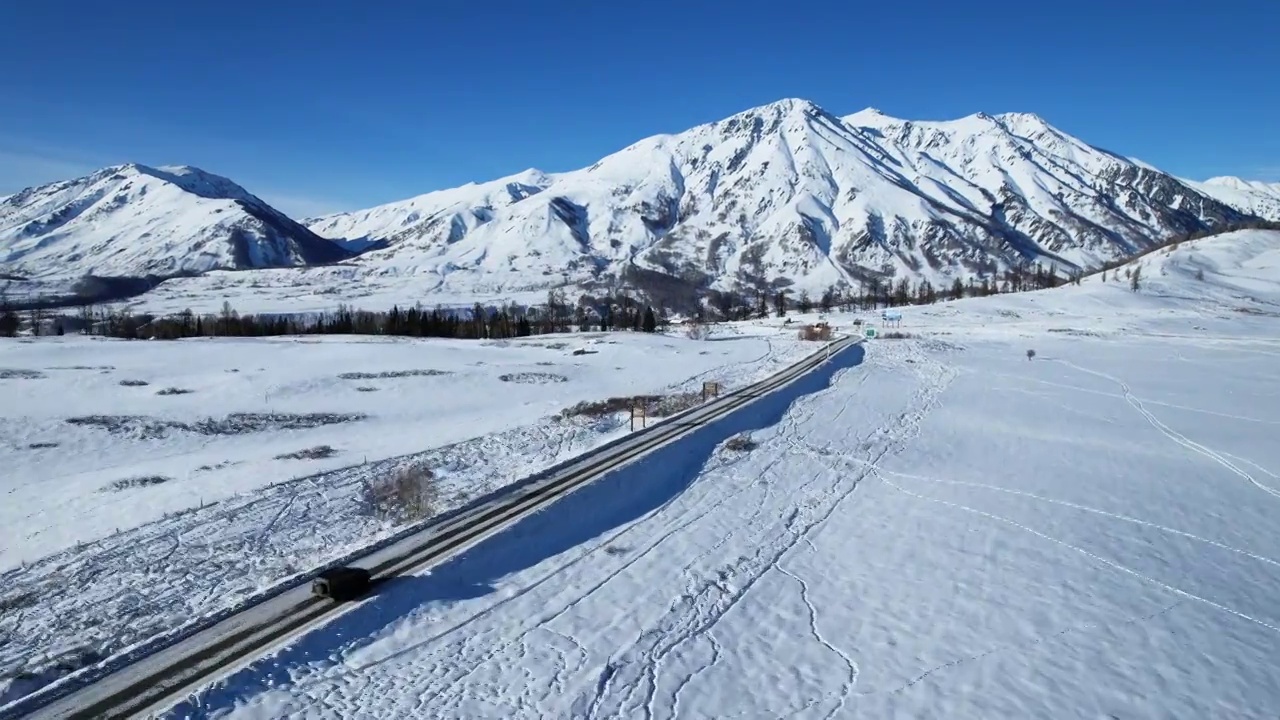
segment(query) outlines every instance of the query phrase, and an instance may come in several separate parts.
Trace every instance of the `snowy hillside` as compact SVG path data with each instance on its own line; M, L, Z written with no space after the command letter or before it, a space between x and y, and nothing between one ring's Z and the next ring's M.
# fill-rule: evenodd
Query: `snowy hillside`
M950 122L915 122L893 119L871 110L840 119L804 100L784 100L681 133L647 138L582 170L550 176L532 172L492 183L433 194L368 211L312 221L311 227L325 236L385 239L391 247L364 255L356 264L373 276L404 274L428 278L433 291L499 292L624 274L634 268L653 270L702 286L764 285L792 283L811 291L881 277L945 278L1000 270L1021 261L1089 268L1151 244L1154 240L1239 220L1242 214L1170 177L1067 136L1032 114L977 115Z
M914 337L876 340L838 358L810 378L572 495L444 563L389 584L346 612L169 711L172 718L684 717L1017 718L1111 717L1272 718L1280 701L1280 526L1274 521L1280 497L1280 364L1280 232L1248 231L1190 242L1151 254L1119 271L1142 269L1140 288L1098 274L1075 286L906 309L902 330ZM725 440L750 430L755 447L731 449Z
M1280 220L1280 183L1268 183L1257 181L1249 181L1234 177L1216 177L1199 183L1183 180L1184 183L1241 211L1271 220Z
M155 168L132 164L103 169L84 178L27 189L0 201L0 272L24 276L78 277L87 274L102 276L168 275L222 268L234 269L305 265L330 262L348 257L349 253L294 222L229 180L189 167Z
M381 241L391 245L425 236L441 236L446 243L454 242L481 224L492 219L494 212L539 192L551 183L550 177L536 170L529 171L483 184L473 183L456 188L429 193L408 200L361 211L344 213L303 221L316 233L351 246Z

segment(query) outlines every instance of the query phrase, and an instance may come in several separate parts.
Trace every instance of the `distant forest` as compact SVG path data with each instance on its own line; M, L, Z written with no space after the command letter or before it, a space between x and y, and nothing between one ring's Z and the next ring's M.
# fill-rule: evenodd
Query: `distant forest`
M417 306L379 311L358 310L343 305L331 312L299 314L239 314L228 301L219 313L200 315L188 311L168 316L132 313L128 308L110 309L85 304L72 314L54 314L40 307L20 311L0 302L0 336L15 336L25 327L37 335L75 332L127 339L173 339L195 337L253 337L295 335L351 334L472 339L499 339L572 331L622 331L653 332L670 325L670 311L624 291L583 297L576 303L569 303L563 289L550 290L545 303L534 307L476 305L468 309ZM709 291L688 320L695 323L783 316L790 312L873 310L884 307L930 304L943 300L1044 289L1081 281L1082 273L1061 274L1058 269L1037 264L1012 268L990 278L954 280L949 287L937 288L928 280L869 280L852 292L831 288L814 298L805 291ZM1104 275L1141 256L1191 240L1239 229L1280 229L1280 222L1254 221L1225 229L1176 236L1125 259L1109 262L1096 270ZM1126 277L1137 291L1138 279Z

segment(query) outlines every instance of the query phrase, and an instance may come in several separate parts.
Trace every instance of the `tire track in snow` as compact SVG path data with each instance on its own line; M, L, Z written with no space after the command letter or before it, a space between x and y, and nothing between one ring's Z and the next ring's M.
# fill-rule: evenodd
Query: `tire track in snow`
M444 706L462 700L466 691L463 682L498 657L524 641L529 634L542 629L571 610L575 606L661 546L668 536L695 523L718 508L722 503L749 489L753 484L745 486L729 496L721 496L716 504L696 505L687 519L611 572L604 578L555 611L538 619L515 637L502 644L487 642L482 637L469 636L439 651L449 657L445 677L437 679L448 684L437 692L435 700ZM575 558L550 570L535 582L460 621L447 630L371 662L348 668L353 672L361 672L397 659L436 642L489 616L507 604L524 596L605 548L623 539L641 524L643 517L609 536ZM644 517L655 517L681 498L677 495ZM473 642L480 647L481 657L467 657L473 650ZM463 672L460 676L448 677L457 672Z
M1095 561L1137 578L1141 581L1160 587L1175 595L1198 602L1280 634L1280 628L1227 606L1181 589L1067 542L1053 537L1013 520L955 502L924 496L906 489L890 480L875 467L870 469L887 485L910 497L955 508L985 517L1011 526L1079 553Z
M1034 383L1069 390L1076 393L1081 393L1119 399L1124 399L1125 395L1106 391L1036 378L1032 378L1014 373L990 372L991 376L1005 377L1023 382ZM1154 405L1203 414L1254 423L1280 425L1280 420L1272 420L1209 410L1165 401L1154 400L1147 398L1138 398L1143 404ZM1046 357L1045 360L1054 360Z
M462 675L446 680L449 684L437 694L437 699L446 705L462 699L464 681L506 652L523 642L528 635L547 626L566 614L584 600L658 549L670 536L691 526L753 487L764 486L765 493L756 511L756 516L765 513L764 501L771 489L769 483L758 480L743 485L731 493L716 496L713 503L695 503L684 519L598 582L579 594L553 614L541 618L514 638L500 645L482 644L486 651L482 657L463 660L458 656L468 654L473 638L464 638L460 643L449 647L451 658L450 669L455 672L464 667L468 667ZM453 626L450 630L373 662L357 667L355 671L363 671L439 640L488 616L505 604L522 596L597 552L619 541L640 525L641 518L601 542L572 561L552 569L540 579L513 595L503 599ZM785 438L795 432L795 426L811 419L814 411L804 412L816 403L816 398L832 390L828 389L798 399L782 420L784 426L779 435ZM678 501L688 501L687 497L676 495L645 516L658 517ZM780 454L764 468L760 476L786 459ZM716 545L721 546L736 531L732 531Z
M452 669L456 670L462 663L470 666L462 676L451 679L438 696L440 700L448 702L462 699L464 681L525 638L528 634L557 620L634 565L647 557L675 534L691 526L753 487L764 485L767 498L771 485L762 479L765 473L784 460L784 456L778 456L771 461L761 473L761 479L743 485L729 495L718 495L713 503L696 503L684 514L685 518L642 550L552 614L541 618L515 638L499 646L489 644L484 646L488 651L483 657L459 663L457 654L469 648L470 638L464 639L453 655ZM590 557L595 553L625 537L627 533L639 528L645 518L641 518L598 544L571 562L551 570L536 583L455 625L452 631L459 630L490 614L499 607L557 576L563 571ZM658 508L647 514L646 518L659 516L677 502L689 499L678 495L667 500ZM796 421L788 415L787 428L784 433L793 431ZM736 531L732 531L715 546L723 545ZM764 512L763 502L757 507L757 515ZM443 637L438 634L427 642L433 642ZM417 649L424 643L405 650Z
M1124 399L1154 427L1171 440L1189 450L1212 460L1274 497L1280 498L1280 492L1258 481L1251 475L1226 459L1222 454L1192 440L1167 426L1146 409L1141 400L1131 393L1129 385L1115 376L1085 368L1068 361L1054 358L1047 358L1053 361L1082 372L1107 379L1119 385L1123 391Z
M809 622L809 630L814 639L831 653L839 657L848 670L848 675L841 689L837 705L823 717L828 720L836 715L844 707L848 697L856 686L859 670L857 665L848 654L836 647L823 636L817 625L818 612L809 596L809 586L806 581L779 564L778 570L798 583L801 599L807 610ZM811 551L817 554L816 548L808 537L803 538Z
M844 470L819 461L821 468L817 474L837 478L825 494L809 498L793 510L771 538L762 538L753 557L743 557L704 580L701 587L678 598L658 624L641 633L633 645L608 662L596 684L594 695L586 703L580 698L575 707L588 706L587 717L624 715L640 709L646 718L653 716L653 705L664 660L683 645L706 635L773 569L788 575L778 563L802 542L811 543L810 537L851 497L863 478L872 472L870 468L850 478ZM907 409L889 426L880 429L881 445L870 450L874 463L903 447L918 431L920 422L938 405L940 395L956 374L955 369L934 362L929 368L916 367L916 376L925 382L914 392ZM827 447L805 451L821 458L831 451ZM919 367L919 354L913 346L904 348Z
M1189 539L1248 557L1262 562L1280 567L1280 561L1184 531L1121 514L1090 507L1067 501L987 484L928 477L877 468L878 472L898 477L935 483L979 488L1013 495L1062 506L1157 530ZM868 466L871 464L854 460L861 465Z
M1022 650L1075 633L1106 627L1111 623L1086 623L1076 626L1072 626L1037 636L1025 642L998 645L974 655L957 659L931 668L910 679L900 686L890 690L859 694L860 698L881 694L900 694L937 673L964 664L975 661L1010 650ZM1129 625L1148 621L1165 614L1182 604L1185 600L1180 599L1152 613L1127 618L1116 624Z

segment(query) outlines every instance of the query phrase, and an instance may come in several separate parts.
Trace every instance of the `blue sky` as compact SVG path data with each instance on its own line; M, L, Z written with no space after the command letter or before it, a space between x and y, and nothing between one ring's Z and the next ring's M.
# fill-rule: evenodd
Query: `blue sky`
M230 177L294 216L363 207L536 167L550 172L580 168L647 135L681 130L785 97L805 97L842 116L872 105L899 118L946 119L978 112L1028 111L1093 144L1196 178L1225 174L1280 181L1280 3L1270 0L1144 0L859 2L552 1L304 2L289 0L97 3L86 0L0 4L0 194L116 163L191 164Z

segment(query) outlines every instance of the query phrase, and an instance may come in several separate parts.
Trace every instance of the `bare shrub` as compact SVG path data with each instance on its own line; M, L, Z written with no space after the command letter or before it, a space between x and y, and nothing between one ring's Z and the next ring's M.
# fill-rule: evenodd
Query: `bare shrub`
M899 331L890 331L878 335L878 338L883 339L909 339L915 337L912 334Z
M694 340L705 340L709 338L710 334L710 329L707 325L700 323L691 323L686 328L685 333L688 338Z
M754 440L749 433L742 433L729 438L724 444L724 448L729 451L738 452L748 452L756 448L758 444Z
M643 406L648 417L667 417L701 404L702 397L700 392L686 392L667 395L642 395L614 397L598 401L584 401L562 411L559 416L562 420L571 417L585 417L600 418L622 412L627 412L638 405Z
M349 372L340 374L338 377L342 379L356 380L387 379L420 376L427 377L451 374L447 371L431 369L414 369L412 370L385 371L376 373L364 372Z
M328 425L366 420L367 415L356 413L318 413L300 414L278 413L233 413L221 418L207 418L194 423L190 423L139 416L115 415L99 415L68 418L65 422L75 425L101 428L112 434L133 437L139 439L159 439L167 437L175 431L204 435L238 435L269 431L307 429Z
M368 480L365 484L365 502L369 514L382 520L397 523L411 522L434 516L438 511L440 492L434 473L425 461L415 461L397 468L385 475Z
M380 388L369 386L360 386L355 388L359 392L377 392Z
M42 449L55 448L59 446L59 442L36 442L28 444L28 449Z
M40 379L46 377L44 374L38 371L25 369L0 368L0 379Z
M806 341L829 341L831 338L831 330L829 325L823 324L807 325L802 326L798 332L798 339Z
M235 465L240 464L240 461L223 461L214 465L203 465L196 468L196 472L206 472L221 469Z
M170 387L159 390L156 394L159 396L170 396L188 394L193 393L193 390L174 387Z
M274 457L278 460L312 460L325 459L333 456L337 454L338 450L328 445L321 445L290 453L281 454Z
M1026 352L1026 356L1028 360L1032 360L1036 355L1036 351L1033 349L1028 349Z
M130 379L120 380L119 385L127 387L140 387L149 385L149 382L142 380Z
M149 476L141 476L121 479L113 482L102 488L102 491L121 491L129 489L152 486L162 484L170 481L173 479L168 477L159 475L153 475Z
M702 395L698 392L687 392L661 396L654 402L646 407L647 414L652 417L666 417L696 406L702 403Z
M560 383L567 382L569 378L557 374L541 372L521 372L500 375L499 380L506 382L512 382L526 384L539 384Z
M655 400L657 396L625 396L609 398L605 400L593 401L582 401L571 407L564 410L560 413L560 418L577 417L589 417L598 418L629 410L641 401L647 402Z

